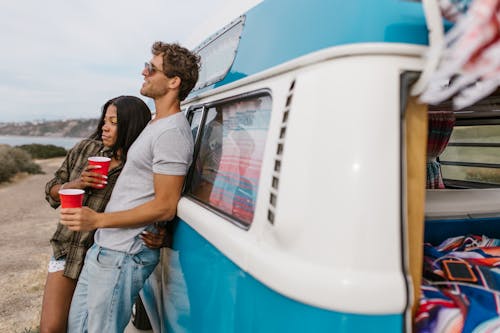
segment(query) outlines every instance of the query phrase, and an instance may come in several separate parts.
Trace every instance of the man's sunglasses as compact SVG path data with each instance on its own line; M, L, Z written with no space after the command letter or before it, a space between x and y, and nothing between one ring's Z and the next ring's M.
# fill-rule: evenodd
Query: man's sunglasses
M150 62L145 62L144 65L144 69L147 71L148 75L151 75L158 71L162 73L163 71L157 68Z

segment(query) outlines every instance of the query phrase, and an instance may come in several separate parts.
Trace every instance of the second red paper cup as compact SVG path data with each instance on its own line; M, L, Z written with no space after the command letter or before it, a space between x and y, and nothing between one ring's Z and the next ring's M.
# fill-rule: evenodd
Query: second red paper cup
M78 208L82 207L84 191L79 189L63 189L58 192L59 194L62 209L63 208Z

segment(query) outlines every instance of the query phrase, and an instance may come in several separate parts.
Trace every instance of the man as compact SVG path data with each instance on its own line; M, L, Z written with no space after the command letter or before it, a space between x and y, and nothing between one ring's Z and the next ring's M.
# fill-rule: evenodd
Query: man
M152 47L153 56L150 62L146 63L143 71L144 81L140 94L155 99L156 117L147 126L129 150L127 160L104 213L97 213L87 207L61 210L61 222L73 230L97 230L95 236L95 244L87 253L84 267L73 298L69 318L68 332L123 332L130 318L133 304L145 281L155 268L159 258L159 250L147 248L141 240L141 233L150 228L154 222L171 220L175 215L185 176L192 158L193 148L193 141L190 127L185 117L180 111L180 102L185 99L196 83L199 69L199 57L179 45L156 42Z

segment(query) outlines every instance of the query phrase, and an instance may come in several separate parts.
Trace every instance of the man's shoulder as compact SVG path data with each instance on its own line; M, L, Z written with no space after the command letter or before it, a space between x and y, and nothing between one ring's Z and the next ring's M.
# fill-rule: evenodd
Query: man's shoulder
M181 112L177 112L177 113L171 115L163 118L157 119L156 121L158 125L157 127L163 128L165 129L188 125L189 127L189 124L185 115Z
M190 126L184 114L180 113L181 114L176 114L168 117L157 120L156 126L152 126L149 128L147 128L149 133L157 135L161 135L165 133L180 133L184 134L191 131Z

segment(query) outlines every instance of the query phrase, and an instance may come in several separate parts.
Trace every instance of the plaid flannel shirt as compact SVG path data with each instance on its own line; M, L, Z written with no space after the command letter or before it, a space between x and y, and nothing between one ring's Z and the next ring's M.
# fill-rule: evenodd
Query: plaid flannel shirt
M94 242L94 231L90 232L77 232L71 231L65 226L58 222L57 228L50 241L53 249L54 256L57 260L65 256L66 264L63 275L73 279L77 280L83 266L85 256L88 249ZM51 188L55 185L71 181L79 178L87 163L87 158L91 156L106 156L111 157L112 153L109 149L103 146L102 142L93 140L85 139L70 150L60 168L55 172L55 176L45 186L46 199L53 208L57 208L61 203L53 199L49 194ZM110 198L112 190L124 164L122 164L108 172L107 186L102 189L86 188L83 205L88 207L98 212L103 212Z

